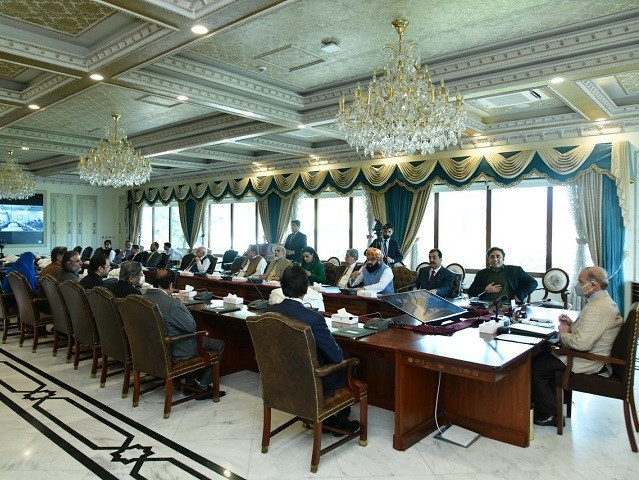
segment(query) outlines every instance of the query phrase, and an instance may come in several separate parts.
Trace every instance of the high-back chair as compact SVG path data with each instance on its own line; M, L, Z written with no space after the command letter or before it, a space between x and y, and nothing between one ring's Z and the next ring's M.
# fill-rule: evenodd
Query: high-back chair
M17 327L19 332L19 314L17 305L15 305L15 298L13 293L5 293L0 284L0 318L2 319L3 325L2 343L5 344L9 335L9 330ZM11 323L14 319L17 323ZM11 333L12 336L17 333Z
M73 332L73 328L65 301L60 290L60 286L56 279L51 275L44 275L41 279L41 285L49 302L54 326L54 335L53 356L57 356L57 352L60 338L60 335L64 335L67 339L67 351L66 362L70 363L73 350L73 346L75 342Z
M230 249L226 251L225 251L222 258L221 263L222 270L226 270L230 269L233 262L237 257L238 256L238 252L236 250Z
M457 263L450 263L446 268L455 274L455 278L453 282L453 290L451 296L452 298L459 297L463 293L465 276L465 269L461 264Z
M81 255L81 260L82 262L86 262L90 260L91 257L93 252L93 248L89 246L87 247L85 247Z
M206 272L208 274L212 274L215 270L215 268L217 264L218 258L215 256L210 254L205 256L210 260L210 264Z
M238 256L238 257L234 259L230 267L230 271L233 273L239 272L241 269L243 264L247 257L245 256Z
M337 275L338 271L344 271L333 263L329 261L325 261L327 262L322 262L324 266L326 281L325 279L326 284L331 285L335 284L337 280Z
M416 271L419 275L419 273L422 268L429 267L430 265L431 264L427 261L424 261L417 265Z
M395 292L399 292L404 290L415 282L417 276L417 272L411 270L406 267L402 266L395 266L393 269L393 284Z
M47 298L36 298L30 284L26 278L22 273L13 270L8 276L9 282L17 304L20 320L20 335L19 346L23 346L27 325L31 326L34 331L34 336L32 350L35 354L40 338L39 331L40 327L52 322L52 316L41 311L42 307L47 304Z
M329 262L333 264L338 267L341 265L339 258L333 256L328 258L327 262Z
M179 270L184 270L188 268L193 265L195 257L195 254L191 253L186 253L188 254L184 255L181 261Z
M567 309L572 308L568 303L568 293L567 293L570 281L567 273L563 270L559 268L551 268L545 272L542 278L542 285L544 289L544 295L541 301L538 305L542 307L550 308ZM560 294L561 302L549 298L550 294Z
M86 297L84 288L76 282L68 280L60 285L61 292L67 306L73 329L75 344L74 367L77 371L80 359L80 353L82 345L89 346L92 350L92 358L91 377L94 378L97 372L100 349L100 342L98 332L92 312Z
M207 333L202 331L173 336L167 336L164 319L157 305L139 295L130 295L122 299L115 300L123 321L131 350L134 373L134 383L133 406L137 408L140 394L145 392L140 392L140 373L144 372L153 376L165 379L165 391L164 419L169 418L171 407L197 397L198 395L186 397L172 402L173 380L213 364L213 402L219 401L219 357L217 352L204 350L201 339ZM172 359L171 342L190 337L197 337L199 355L186 360L182 360L174 363Z
M367 444L367 384L352 378L352 366L359 363L357 359L351 358L340 363L319 367L315 340L309 326L302 322L278 313L271 312L255 317L248 317L247 323L254 346L261 379L264 411L262 445L262 453L267 453L271 437L299 420L314 425L314 436L311 463L311 472L317 472L320 456L354 438L359 437L361 447ZM358 402L360 403L360 431L352 433L326 426L324 428L347 434L344 438L321 450L321 437L324 420ZM321 378L340 369L346 369L347 385L336 392L332 397L324 396ZM296 416L271 432L271 412L272 408Z
M112 358L124 364L124 376L122 394L122 398L126 398L128 393L132 363L130 348L123 321L115 301L116 297L107 289L103 287L95 287L86 292L86 297L92 312L99 335L102 357L102 365L100 387L104 388L108 374L108 359Z
M637 320L639 312L639 303L634 303L614 342L609 357L563 348L557 349L555 353L567 356L567 363L564 372L556 372L555 377L557 400L557 432L560 436L563 432L562 404L565 394L567 406L567 417L571 417L572 391L579 391L622 400L627 432L632 451L637 452L637 446L632 427L633 420L635 429L639 433L639 425L633 391L639 326ZM594 374L577 374L572 372L573 361L575 357L604 362L611 365L612 373L610 377L606 377Z

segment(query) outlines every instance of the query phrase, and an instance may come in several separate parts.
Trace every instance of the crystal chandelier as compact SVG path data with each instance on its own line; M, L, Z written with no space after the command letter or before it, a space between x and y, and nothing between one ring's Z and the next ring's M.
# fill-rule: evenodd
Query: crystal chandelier
M24 173L15 162L12 156L14 151L10 149L6 158L0 165L0 199L19 200L29 198L35 194L36 182L29 176Z
M78 167L80 178L93 185L115 187L133 186L143 184L149 180L152 168L149 160L134 150L132 144L127 138L123 128L117 123L121 115L113 114L114 126L106 130L106 138L100 140L100 144L97 150L91 149L88 156L81 156Z
M398 47L388 44L383 48L384 64L383 75L378 79L374 70L367 94L363 92L358 85L352 106L346 107L344 97L340 102L338 121L339 128L349 144L357 149L363 148L365 156L380 152L385 156L394 156L402 154L412 154L419 150L422 154L432 153L458 143L465 129L465 114L462 97L458 92L454 104L449 102L449 93L442 80L439 87L433 85L427 68L419 64L419 45L413 41L402 43L402 36L409 21L397 20L392 22L399 37Z

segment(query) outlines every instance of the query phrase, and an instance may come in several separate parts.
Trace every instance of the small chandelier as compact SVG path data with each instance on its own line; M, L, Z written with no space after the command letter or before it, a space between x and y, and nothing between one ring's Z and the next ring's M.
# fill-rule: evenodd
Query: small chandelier
M127 139L124 129L117 123L121 115L113 114L114 126L106 129L106 138L100 140L100 144L97 150L91 149L88 156L84 156L80 158L78 167L80 178L88 182L92 185L118 187L141 185L149 180L152 168L149 160L134 150L132 143Z
M363 148L364 154L372 156L377 151L386 156L416 153L429 154L458 143L465 129L465 114L462 97L458 92L454 104L449 102L449 93L442 80L439 87L433 86L427 67L419 64L419 45L413 41L402 43L402 36L409 21L396 19L392 23L399 37L398 47L388 44L383 48L384 64L383 75L378 79L375 70L366 95L358 85L352 106L346 107L344 97L340 102L338 121L339 128L349 144L357 149Z
M24 173L15 162L13 158L13 150L9 149L8 154L4 162L0 163L0 199L21 200L31 197L35 194L36 182L29 176Z

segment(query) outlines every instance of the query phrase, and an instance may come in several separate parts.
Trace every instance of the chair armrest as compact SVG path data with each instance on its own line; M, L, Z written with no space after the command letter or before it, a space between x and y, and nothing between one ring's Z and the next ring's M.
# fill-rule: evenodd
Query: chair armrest
M316 377L322 378L336 371L346 368L350 365L355 365L359 364L359 359L355 358L346 359L339 363L335 363L316 368L315 373Z
M16 296L11 292L4 292L0 294L0 299L4 300L6 299L13 298Z
M570 349L564 348L556 348L558 349L553 349L555 354L568 356L570 360L574 357L586 359L594 361L599 361L612 364L619 365L625 365L627 364L626 360L614 357L604 356Z
M202 331L196 331L194 332L186 333L172 336L168 336L164 337L164 341L169 344L174 342L180 340L193 337L198 336L202 334L206 335L206 332Z
M42 310L44 306L49 306L48 298L44 297L37 297L31 300L31 302L38 312L42 313Z

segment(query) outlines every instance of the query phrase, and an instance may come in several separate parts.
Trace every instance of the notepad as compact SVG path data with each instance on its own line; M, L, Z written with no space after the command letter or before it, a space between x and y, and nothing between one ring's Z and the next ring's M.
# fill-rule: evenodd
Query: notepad
M501 340L519 343L535 345L541 341L541 338L522 335L512 334L502 334L495 337L497 340Z
M467 448L481 436L477 433L455 425L450 425L444 429L439 433L435 434L434 438L441 440Z
M351 338L359 338L370 335L371 335L377 332L374 330L356 327L351 328L341 329L336 329L332 331L333 335L342 337Z

